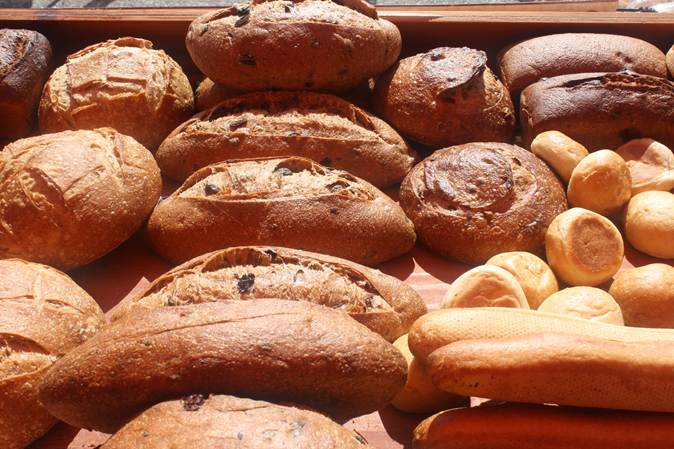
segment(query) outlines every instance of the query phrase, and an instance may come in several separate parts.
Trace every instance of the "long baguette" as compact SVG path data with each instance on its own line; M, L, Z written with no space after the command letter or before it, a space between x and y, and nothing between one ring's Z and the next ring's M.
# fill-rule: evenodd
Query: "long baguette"
M674 342L622 342L583 336L559 334L539 334L507 339L490 339L458 341L435 351L429 356L427 367L433 383L442 389L455 394L526 403L553 403L562 405L659 412L674 412Z
M632 341L674 341L674 329L652 329L620 326L602 323L598 323L583 319L550 314L530 310L492 307L493 308L467 308L445 309L432 312L423 316L416 321L409 332L409 346L412 353L418 358L425 361L430 353L439 348L455 341L470 339L492 339L522 336L545 332L558 333L595 337L627 342Z
M594 449L617 448L642 449L671 449L674 438L674 414L603 410L523 404L502 404L502 405L452 409L434 415L421 422L414 432L413 449Z

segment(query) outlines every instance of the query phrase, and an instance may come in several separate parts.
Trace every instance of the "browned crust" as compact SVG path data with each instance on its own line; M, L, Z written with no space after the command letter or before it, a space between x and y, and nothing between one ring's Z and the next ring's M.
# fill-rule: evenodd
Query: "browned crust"
M537 82L523 90L521 97L521 120L524 144L528 147L536 135L546 130L557 130L579 142L591 151L604 148L616 148L627 141L641 137L651 138L671 148L674 144L674 83L662 78L628 73L588 73L560 76Z
M674 78L674 44L669 50L666 55L666 63L670 76L670 77Z
M253 300L249 301L232 301L155 309L132 315L111 325L91 340L59 360L49 372L41 385L40 400L52 414L73 425L110 432L117 429L136 413L160 401L196 393L223 393L279 401L291 401L308 405L342 416L355 416L377 410L387 404L405 384L406 360L394 346L345 314L325 307L304 302L275 300Z
M227 99L240 95L239 90L228 88L214 82L209 78L205 78L197 87L195 93L195 109L199 112L210 108Z

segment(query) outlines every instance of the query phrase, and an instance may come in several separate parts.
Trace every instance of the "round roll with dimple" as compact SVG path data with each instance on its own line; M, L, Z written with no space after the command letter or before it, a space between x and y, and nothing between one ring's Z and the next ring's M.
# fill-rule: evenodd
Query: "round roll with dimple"
M503 268L512 274L521 286L526 296L528 305L533 309L537 309L542 302L549 296L558 291L558 284L554 274L548 265L541 259L533 254L525 252L505 252L497 255L489 259L486 264Z
M643 139L635 139L628 142L616 149L616 153L622 157L626 162L629 169L632 183L632 196L644 191L655 190L668 191L674 189L674 154L671 149L653 139L645 138Z
M622 325L624 324L621 308L613 297L609 294L599 288L579 286L581 287L575 287L567 288L551 295L538 307L538 311L571 316L609 324Z
M625 217L625 231L627 239L636 249L654 257L665 259L674 258L674 193L658 191L647 191L634 196L627 205Z
M630 326L668 328L674 328L674 267L666 264L655 263L624 271L618 274L608 291L620 305L626 325Z
M412 221L422 242L434 251L444 256L466 263L481 263L499 253L507 251L541 251L546 229L555 216L566 210L566 199L561 183L545 164L531 153L517 146L501 143L480 142L456 146L437 151L413 168L401 185L400 204Z
M483 265L472 269L461 275L453 282L443 298L441 308L466 307L502 307L529 308L525 294L517 280L512 274L500 267L487 265Z

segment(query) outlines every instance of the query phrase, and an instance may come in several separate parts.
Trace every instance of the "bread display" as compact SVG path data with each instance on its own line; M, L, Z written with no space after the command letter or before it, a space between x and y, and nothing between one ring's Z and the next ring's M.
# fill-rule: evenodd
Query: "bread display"
M624 325L623 315L620 307L614 298L609 293L597 288L580 286L567 288L551 295L537 308L541 312L552 313L586 319L593 321L619 325Z
M574 169L580 162L584 158L589 154L587 150L584 146L558 131L546 131L537 135L533 140L531 144L531 151L537 156L545 161L559 176L565 183L569 182L572 173Z
M202 111L210 108L225 100L241 94L238 90L232 88L228 88L212 81L210 78L205 78L197 87L195 93L195 107L196 111Z
M92 45L68 57L65 64L56 69L45 85L39 108L39 124L42 134L73 129L90 129L109 127L134 138L153 152L165 137L177 126L192 115L194 104L193 93L187 78L178 64L161 50L153 50L151 41L130 37L125 37Z
M3 449L22 449L44 434L55 424L56 420L39 404L37 386L47 370L56 360L82 343L96 332L104 322L102 310L90 296L65 274L46 266L15 259L8 259L0 261L0 444Z
M12 140L28 136L33 129L35 120L35 115L43 86L49 74L52 54L51 46L47 38L38 32L30 30L12 29L0 29L0 114L3 118L0 122L0 139Z
M500 143L470 143L437 151L413 168L402 183L400 193L400 205L413 222L421 242L439 254L466 263L481 263L499 253L509 251L523 251L536 252L542 249L546 230L551 221L567 207L564 191L560 182L545 164L531 153L517 146Z
M541 259L533 254L525 252L507 252L496 255L486 261L486 265L493 265L504 269L514 276L525 294L528 306L532 309L537 309L546 298L558 291L559 287L555 276L549 266Z
M635 195L628 203L625 214L624 225L626 237L630 244L640 251L657 258L674 259L674 193L658 191L647 191Z
M642 137L652 138L669 147L674 147L674 83L658 77L621 72L617 73L594 73L556 76L533 84L522 91L520 118L524 143L527 147L536 135L544 131L557 130L582 144L590 151L605 148L615 148L632 139Z
M312 406L336 415L350 417L374 411L387 404L404 385L407 368L405 359L394 346L345 314L327 307L303 302L279 300L254 300L250 301L230 301L159 308L131 315L108 326L95 337L58 361L47 374L40 387L40 400L51 413L71 425L109 432L115 431L138 412L157 402L198 392L231 394L277 401L291 401Z
M198 68L212 80L228 88L244 91L279 89L293 90L304 89L335 92L347 90L372 77L379 75L397 60L401 47L400 31L390 22L378 18L375 8L364 1L358 0L338 3L330 1L316 0L289 1L275 0L235 5L199 16L190 26L186 39L186 47Z
M93 130L67 131L19 140L7 146L0 154L0 177L3 187L0 192L0 220L3 224L0 233L0 258L16 257L47 264L65 270L84 265L108 253L130 237L141 225L157 202L161 189L161 180L159 170L150 152L133 139L108 128Z
M138 313L147 309L236 299L245 300L264 298L274 298L312 302L345 312L391 342L408 331L413 322L427 311L425 303L411 287L396 278L346 260L314 253L278 247L237 247L214 252L194 259L157 278L143 294L117 308L110 319L116 320L130 313Z
M364 449L371 448L360 435L349 431L319 413L296 407L222 395L205 395L195 394L179 399L161 403L150 408L131 421L103 445L100 449L127 449L131 448L154 449L164 449L168 447L198 449L268 448L273 449L313 449L317 448Z
M599 150L589 155L580 161L573 171L568 184L567 197L570 205L586 209L607 216L618 212L629 201L632 193L631 189L632 183L630 171L626 162L619 154L610 150Z
M297 157L281 158L258 158L215 164L197 171L173 194L157 206L150 218L147 229L149 241L157 253L168 260L180 262L220 248L248 245L276 245L307 250L349 259L367 265L374 265L408 252L413 246L416 238L413 225L396 203L371 185L345 172L324 167L308 159Z
M423 144L438 148L446 146L479 141L511 141L514 136L516 119L513 105L508 92L487 66L486 52L467 48L441 47L403 59L378 80L375 87L374 110L379 115L405 136Z
M220 103L215 107L197 115L174 130L157 151L156 157L164 175L182 181L198 169L214 163L243 158L294 156L306 157L327 166L347 171L379 187L386 187L400 182L413 166L415 155L402 138L386 123L363 110L335 96L308 92L260 92L237 97Z
M550 266L559 279L570 285L596 286L608 281L621 267L624 255L624 246L621 234L612 222L606 218L594 212L580 208L573 208L555 217L546 232L545 243L547 260Z
M667 74L664 53L655 46L643 40L627 36L608 34L586 33L563 33L538 37L519 42L502 52L499 59L500 71L504 83L515 97L526 87L544 78L580 73L626 71L666 78Z
M529 308L526 296L518 281L511 273L500 267L488 265L482 265L474 268L464 273L455 280L445 294L441 303L441 308L464 307L504 307Z
M674 187L674 153L667 147L651 139L645 138L643 139L634 139L624 144L615 150L626 162L629 169L632 182L632 195L645 191L654 190L671 191Z
M665 328L674 328L674 276L674 267L665 264L655 263L623 271L617 275L610 288L609 292L620 305L626 326L631 326Z

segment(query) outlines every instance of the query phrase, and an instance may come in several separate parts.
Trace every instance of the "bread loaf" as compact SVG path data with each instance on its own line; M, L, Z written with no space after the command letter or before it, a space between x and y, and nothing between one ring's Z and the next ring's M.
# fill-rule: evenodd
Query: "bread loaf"
M558 76L532 84L521 93L521 121L524 145L528 147L535 135L548 130L558 130L584 145L590 151L605 148L616 148L625 142L635 138L644 137L652 138L670 147L674 147L674 83L662 78L631 73L592 73Z
M266 402L221 395L207 395L195 394L175 400L161 403L148 409L132 420L103 445L100 449L164 449L168 448L213 449L267 448L272 449L313 449L317 448L336 449L366 449L371 448L360 435L349 431L319 413L288 405L278 405Z
M214 252L192 260L159 277L140 297L119 306L112 315L112 321L129 314L152 308L237 299L276 298L312 302L345 312L391 342L407 331L414 321L427 311L424 302L412 288L395 278L353 262L319 254L278 247L237 247Z
M666 55L666 63L670 76L674 78L674 44L669 50Z
M144 311L113 323L95 337L60 360L50 369L40 387L40 400L53 415L74 426L110 432L115 431L138 412L160 401L196 393L222 393L279 401L290 401L310 405L344 418L374 411L387 404L404 385L407 367L404 358L394 346L345 314L329 308L304 302L279 300L251 300L177 306Z
M15 259L0 260L0 446L4 449L22 449L47 432L56 421L38 402L38 383L53 362L82 343L94 334L104 322L102 311L93 299L66 275L50 267Z
M324 167L310 160L297 157L263 158L234 161L211 165L196 172L173 194L157 206L148 223L149 241L158 254L172 261L180 262L220 248L245 245L275 245L308 250L344 258L368 265L374 265L405 253L411 249L415 241L413 225L395 202L371 185L345 172Z
M272 1L253 1L248 4L238 4L200 16L190 25L186 40L187 49L198 68L215 82L229 88L244 91L256 91L272 89L298 90L305 89L336 92L347 90L370 78L378 75L395 62L400 52L401 44L400 32L392 23L378 18L374 7L362 0L343 2L316 0L288 1L276 0Z
M674 266L657 263L623 271L617 275L610 288L609 292L621 307L626 325L633 326L667 328L674 328Z
M7 146L0 155L0 180L3 186L0 192L0 220L4 224L0 230L0 258L17 257L43 263L66 270L86 264L104 255L118 246L139 228L158 200L161 189L161 180L159 170L150 152L133 139L108 128L94 130L68 131L19 140Z
M12 140L28 136L33 129L35 121L37 107L44 84L49 74L52 52L50 44L46 37L36 31L9 29L0 29L0 114L2 118L0 122L0 139Z
M196 111L202 111L210 108L225 100L241 94L238 90L226 87L214 82L209 78L205 78L197 87L195 93L195 107Z
M235 159L263 157L296 156L307 157L324 165L347 171L379 187L386 187L400 182L413 166L414 153L397 133L383 121L344 100L331 95L306 92L260 92L237 97L220 103L213 108L203 112L178 127L161 145L156 155L163 174L182 181L195 171L210 164Z

